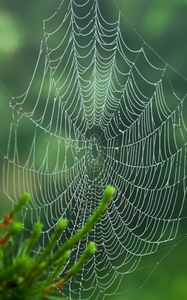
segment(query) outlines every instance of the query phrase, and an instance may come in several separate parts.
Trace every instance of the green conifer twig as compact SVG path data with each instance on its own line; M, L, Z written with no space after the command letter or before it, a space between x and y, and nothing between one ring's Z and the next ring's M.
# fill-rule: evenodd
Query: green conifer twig
M15 220L15 216L28 202L31 196L27 193L24 193L13 210L9 213L5 215L0 223L0 300L6 300L10 299L19 300L23 299L28 300L35 298L35 300L50 299L49 292L54 291L55 288L62 288L64 283L80 271L81 267L85 264L96 251L96 244L91 241L76 262L72 265L68 271L59 278L58 279L60 273L71 254L72 249L94 226L106 209L109 202L115 193L115 188L111 186L107 186L104 192L103 198L100 202L95 212L91 215L83 226L68 240L56 250L54 250L57 242L61 236L68 223L67 219L61 219L53 233L47 245L41 253L37 255L32 250L37 243L42 232L42 224L39 222L34 224L30 237L19 246L18 247L16 256L11 257L6 254L12 252L13 243L9 243L9 239L14 240L16 235L22 231L22 224L18 221Z

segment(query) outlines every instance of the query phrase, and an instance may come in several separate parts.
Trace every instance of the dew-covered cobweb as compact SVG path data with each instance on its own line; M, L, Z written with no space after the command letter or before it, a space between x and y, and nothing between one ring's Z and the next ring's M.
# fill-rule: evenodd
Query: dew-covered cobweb
M61 217L68 217L69 226L64 235L65 239L74 234L84 223L97 206L102 196L104 188L107 184L115 185L117 192L106 212L92 231L73 250L71 260L67 263L66 268L76 261L91 239L97 243L97 253L74 279L70 280L65 287L64 293L71 298L85 299L91 297L102 299L105 295L115 293L122 279L137 268L142 257L156 252L162 244L175 239L183 212L187 182L187 165L186 161L187 147L187 119L184 114L187 106L186 93L181 87L186 86L186 79L172 68L152 50L128 24L123 16L116 10L111 17L102 6L102 1L92 0L63 0L56 5L52 4L51 14L43 20L43 36L36 65L28 87L22 95L11 99L12 120L7 151L4 161L4 190L7 197L13 201L24 191L30 192L32 199L24 214L27 229L36 221L40 220L45 223L41 248L49 238L52 231Z

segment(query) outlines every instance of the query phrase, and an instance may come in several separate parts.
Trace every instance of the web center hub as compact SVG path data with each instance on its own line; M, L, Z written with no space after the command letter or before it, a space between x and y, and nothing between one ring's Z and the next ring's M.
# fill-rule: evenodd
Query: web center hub
M94 135L94 136L91 137L90 142L90 150L92 158L92 159L96 160L98 158L100 151L100 145L98 137Z

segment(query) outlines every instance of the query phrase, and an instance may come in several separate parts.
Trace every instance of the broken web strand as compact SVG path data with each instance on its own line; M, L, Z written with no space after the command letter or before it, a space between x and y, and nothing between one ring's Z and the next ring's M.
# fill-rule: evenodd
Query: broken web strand
M117 195L96 227L74 250L73 258L76 262L91 239L96 241L98 250L91 263L84 267L77 278L70 281L65 292L71 298L89 298L101 299L105 295L115 293L123 277L135 271L142 257L156 252L160 245L175 239L182 214L186 188L186 136L187 128L184 117L186 94L179 98L168 75L171 68L165 61L157 59L159 67L150 60L155 61L155 52L142 40L136 49L132 49L128 43L128 37L122 29L122 15L117 16L111 23L100 7L100 1L68 1L64 0L49 18L43 21L44 35L35 69L28 87L24 94L12 100L11 105L13 118L4 169L4 190L9 199L16 199L25 189L31 193L32 200L26 212L32 223L41 219L46 223L43 233L43 245L61 216L71 219L72 223L65 233L66 240L77 231L97 206L97 201L102 195L103 188L108 182L117 187ZM33 137L25 151L25 161L21 162L19 153L24 145L20 135L24 127L32 127ZM8 184L13 179L14 186L11 192ZM34 89L36 97L30 96ZM154 78L148 78L150 73ZM42 150L40 145L42 139Z

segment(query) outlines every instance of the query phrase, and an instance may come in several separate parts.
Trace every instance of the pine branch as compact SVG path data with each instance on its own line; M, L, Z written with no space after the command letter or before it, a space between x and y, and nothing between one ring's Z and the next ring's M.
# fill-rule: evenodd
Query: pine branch
M30 299L40 300L45 299L52 300L63 299L55 296L55 292L57 288L63 289L64 285L71 277L76 275L87 261L93 256L96 251L96 246L94 242L90 242L77 261L72 265L68 271L59 278L59 275L65 264L70 257L73 248L94 226L106 209L109 202L115 193L115 188L111 186L107 186L104 192L104 196L96 210L89 218L83 226L68 240L56 250L54 250L57 242L65 229L68 225L67 219L61 219L53 233L47 245L40 254L33 254L33 248L37 244L42 233L42 224L38 222L33 225L32 231L28 239L18 243L18 234L23 231L23 227L21 223L14 218L29 201L30 197L28 193L24 193L13 210L4 216L0 222L0 300L32 300ZM16 254L14 253L15 243L17 248Z

